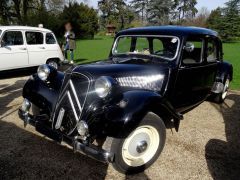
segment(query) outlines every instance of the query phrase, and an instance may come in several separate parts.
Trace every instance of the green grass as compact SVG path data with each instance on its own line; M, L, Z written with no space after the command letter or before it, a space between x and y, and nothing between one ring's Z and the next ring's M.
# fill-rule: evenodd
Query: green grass
M99 36L98 36L94 38L96 39L90 40L78 40L77 43L77 49L74 54L75 58L75 62L79 64L86 63L99 60L107 59L111 49L114 39L113 37Z
M232 64L233 66L234 72L233 70L234 75L233 76L233 82L231 84L231 88L236 90L240 90L240 42L233 42L231 43L225 43L223 44L224 52L224 59Z
M95 39L91 40L78 40L77 43L77 49L75 52L75 62L79 64L92 62L98 60L107 59L108 55L109 55L114 38L112 37L100 36L96 36ZM240 42L235 42L231 43L225 43L223 44L224 50L224 59L232 64L233 64L234 70L234 79L231 85L231 88L237 90L235 89L240 90Z

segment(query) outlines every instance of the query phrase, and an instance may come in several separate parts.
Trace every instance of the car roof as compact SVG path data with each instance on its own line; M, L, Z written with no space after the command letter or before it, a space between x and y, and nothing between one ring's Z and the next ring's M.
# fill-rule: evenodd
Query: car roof
M51 30L43 28L36 27L24 26L0 26L0 30L4 31L7 30L28 30L35 31L48 32L52 32Z
M121 31L117 34L117 36L126 35L165 35L178 36L197 35L207 35L218 36L218 33L215 31L209 29L197 27L183 26L172 26L168 25L170 26L150 26L146 27L132 28Z

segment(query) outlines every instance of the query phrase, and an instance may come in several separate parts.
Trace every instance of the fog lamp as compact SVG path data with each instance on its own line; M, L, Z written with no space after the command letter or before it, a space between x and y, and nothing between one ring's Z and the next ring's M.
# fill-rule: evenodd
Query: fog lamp
M88 133L88 126L86 122L84 121L80 121L77 126L78 133L82 136L86 136Z
M27 111L28 113L31 107L31 104L29 100L25 98L23 101L22 105L21 110L26 113Z

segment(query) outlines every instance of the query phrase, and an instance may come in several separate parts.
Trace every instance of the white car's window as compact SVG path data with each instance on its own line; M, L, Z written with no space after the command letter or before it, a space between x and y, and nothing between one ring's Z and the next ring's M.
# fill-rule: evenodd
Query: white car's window
M4 34L4 35L1 42L2 46L10 46L23 45L23 36L21 31L9 31L5 33Z
M56 41L52 33L47 33L46 36L46 44L56 44Z
M2 31L1 29L0 32L0 36L2 32Z
M43 33L39 32L26 32L26 38L27 44L32 45L36 45L43 44Z

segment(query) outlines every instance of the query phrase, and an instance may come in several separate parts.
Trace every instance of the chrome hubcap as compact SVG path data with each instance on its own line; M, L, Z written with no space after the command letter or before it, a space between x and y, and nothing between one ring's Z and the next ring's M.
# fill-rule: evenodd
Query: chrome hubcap
M146 141L142 141L138 143L136 149L137 152L140 153L144 153L142 152L146 151L148 145Z
M222 97L222 99L225 99L227 95L229 87L230 82L228 78L225 83L223 92Z
M156 128L152 126L146 125L139 127L128 136L125 140L123 144L122 151L122 157L125 163L130 166L134 167L141 166L145 164L151 160L156 153L158 149L160 143L160 139L159 134Z

